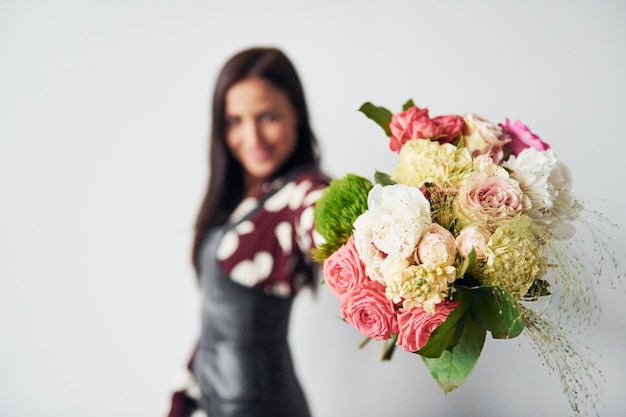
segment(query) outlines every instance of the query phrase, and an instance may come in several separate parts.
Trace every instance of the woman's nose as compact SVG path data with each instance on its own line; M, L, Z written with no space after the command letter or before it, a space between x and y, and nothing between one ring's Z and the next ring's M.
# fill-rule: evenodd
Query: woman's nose
M250 143L257 144L264 144L264 138L262 130L259 122L251 121L246 124L246 128L244 130L245 140Z

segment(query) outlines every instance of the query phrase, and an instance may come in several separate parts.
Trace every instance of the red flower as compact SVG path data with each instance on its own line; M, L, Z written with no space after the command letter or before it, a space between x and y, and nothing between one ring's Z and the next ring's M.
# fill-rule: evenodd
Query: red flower
M430 119L427 108L421 109L417 107L412 107L404 111L393 115L389 126L391 131L390 149L395 152L399 152L402 146L408 141L414 139L433 139L443 143L447 143L452 141L458 136L462 129L464 124L463 119L455 115L448 115L440 116Z

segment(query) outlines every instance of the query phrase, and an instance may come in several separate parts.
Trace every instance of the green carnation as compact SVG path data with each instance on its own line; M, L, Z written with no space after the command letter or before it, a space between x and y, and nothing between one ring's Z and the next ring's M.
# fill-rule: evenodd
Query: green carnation
M314 211L314 222L316 230L326 241L313 250L314 259L318 262L322 262L348 241L353 232L353 224L357 217L367 210L367 200L369 192L373 184L367 179L354 174L348 174L344 178L332 180L316 204Z

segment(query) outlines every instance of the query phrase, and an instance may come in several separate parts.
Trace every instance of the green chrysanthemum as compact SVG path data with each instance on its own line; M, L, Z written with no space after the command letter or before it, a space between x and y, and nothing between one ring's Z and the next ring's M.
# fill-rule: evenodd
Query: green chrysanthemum
M528 216L519 216L503 222L494 232L488 246L492 254L488 262L482 267L478 268L477 277L483 285L493 285L498 286L506 290L516 299L522 298L536 279L541 278L547 271L546 259L542 255L542 248L539 237L541 231Z
M332 180L316 204L314 211L314 222L316 230L326 241L313 250L313 256L316 261L321 263L340 247L347 242L353 231L353 224L357 217L367 210L367 200L369 192L373 184L367 179L354 174L348 174L344 178Z

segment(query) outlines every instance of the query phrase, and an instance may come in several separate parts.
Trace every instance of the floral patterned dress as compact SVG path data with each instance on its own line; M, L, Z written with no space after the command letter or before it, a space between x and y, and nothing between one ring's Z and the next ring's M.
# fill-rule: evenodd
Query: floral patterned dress
M259 187L253 194L242 201L223 226L210 230L200 250L199 277L203 300L202 307L202 329L198 346L188 365L187 379L175 389L169 417L187 416L200 405L210 416L310 416L308 407L294 370L287 342L287 332L292 301L302 286L315 283L315 268L309 253L314 246L313 206L329 181L316 170L299 170Z

